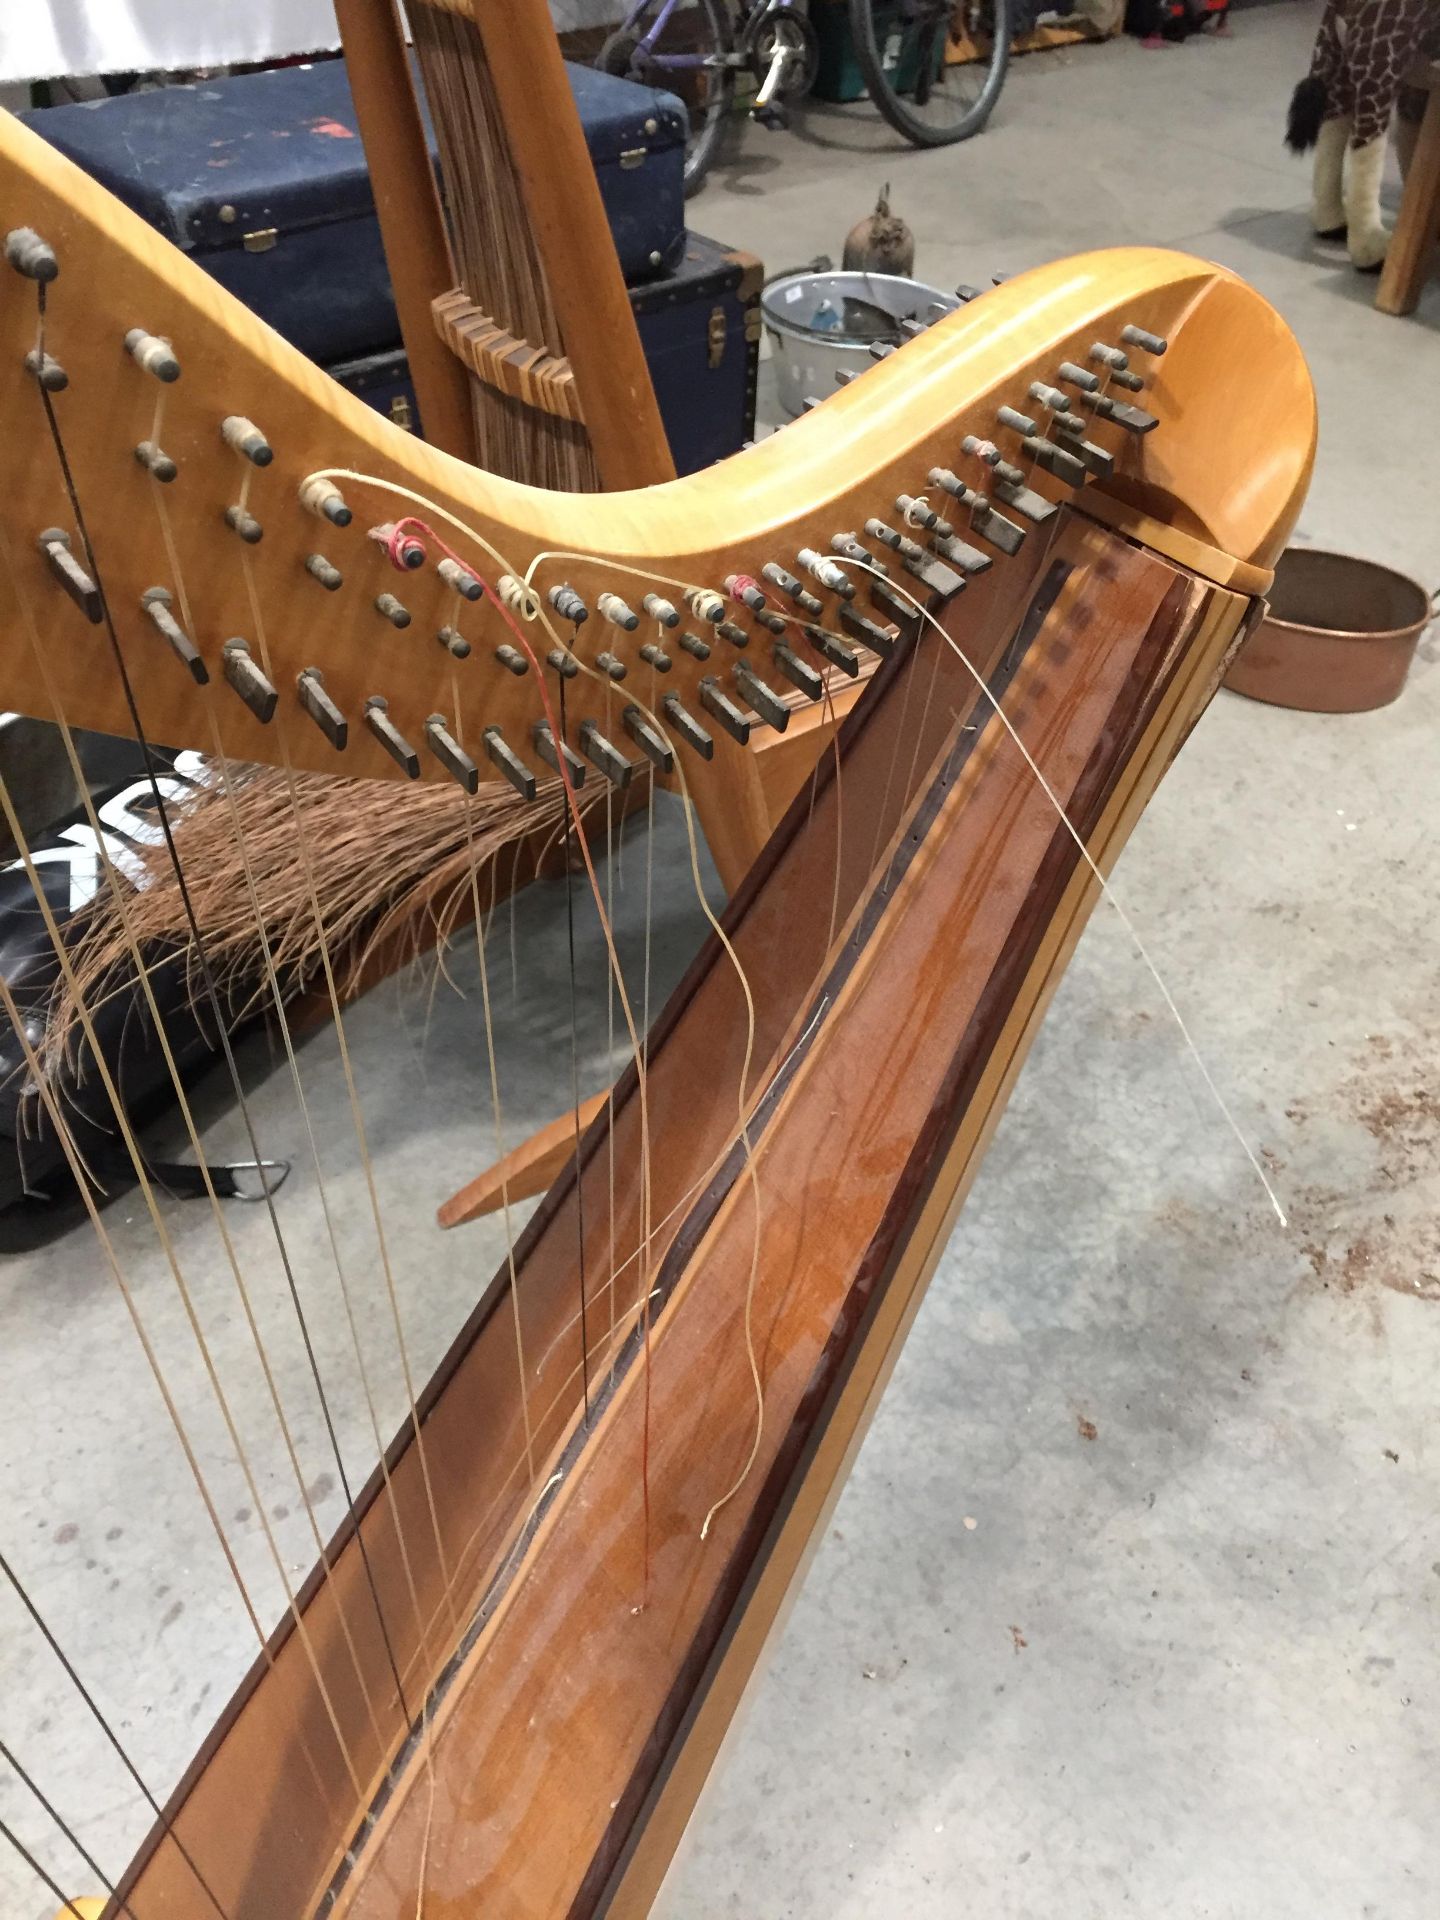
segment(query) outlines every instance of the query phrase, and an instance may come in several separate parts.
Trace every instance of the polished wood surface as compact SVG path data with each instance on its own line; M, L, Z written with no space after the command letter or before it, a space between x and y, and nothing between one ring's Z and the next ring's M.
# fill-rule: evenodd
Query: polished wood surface
M376 209L410 373L427 440L451 454L472 461L478 456L466 374L433 328L432 299L455 281L455 271L396 0L334 0L349 83L369 167Z
M1398 317L1413 313L1429 273L1435 244L1440 235L1440 61L1430 61L1407 77L1407 85L1427 88L1426 108L1404 182L1399 214L1388 246L1374 302L1379 311Z
M484 1293L406 1426L190 1770L111 1908L136 1920L189 1920L198 1861L231 1920L401 1920L643 1912L859 1434L1095 890L1094 877L965 662L982 677L1103 867L1209 696L1295 519L1314 451L1314 401L1294 342L1267 306L1225 271L1163 251L1125 250L1060 263L1009 282L915 340L774 439L692 479L628 494L557 496L494 480L400 434L332 385L27 134L0 124L0 223L35 227L58 251L44 341L71 375L55 406L125 661L152 738L217 738L236 758L335 768L336 757L293 700L294 676L311 664L352 717L372 691L411 738L437 710L470 742L491 724L528 757L540 688L492 658L513 631L490 607L460 607L429 566L401 577L366 530L409 509L376 481L407 485L476 570L626 596L713 588L897 513L935 465L962 469L962 439L1132 323L1170 340L1139 398L1159 424L1141 439L1095 422L1116 469L985 573L925 593L951 642L908 622L825 754L820 703L786 714L811 745L760 755L716 729L714 761L676 752L723 873L791 786L787 817L737 887L725 921L650 1033L644 1095L632 1068L564 1166L505 1267ZM36 343L35 289L13 274L0 281L0 426L14 452L0 523L25 614L45 611L49 674L71 723L124 729L107 636L61 593L35 543L43 526L78 528L23 353ZM626 686L570 681L570 725L674 691L698 714L705 672L737 692L732 653L643 673L634 640L592 617L573 638L580 659L624 651ZM197 687L139 613L145 587L175 581L213 678ZM219 679L220 647L234 634L252 640L281 697L263 726ZM5 704L44 713L50 696L6 603ZM170 339L184 373L162 391L122 346L135 325ZM337 469L355 523L336 530L299 503L315 473ZM164 519L130 448L150 436L178 460ZM271 435L273 463L245 469L219 427L242 412ZM773 635L735 608L753 670L774 674ZM344 768L397 776L356 726ZM243 548L221 516L242 495L265 537ZM474 647L456 664L432 636L457 614ZM375 614L378 592L402 594L414 618L402 634ZM748 1302L765 1390L759 1427L745 1339ZM346 577L327 595L303 567L319 549ZM855 606L882 618L885 602L861 575ZM839 602L816 582L824 627L839 625Z

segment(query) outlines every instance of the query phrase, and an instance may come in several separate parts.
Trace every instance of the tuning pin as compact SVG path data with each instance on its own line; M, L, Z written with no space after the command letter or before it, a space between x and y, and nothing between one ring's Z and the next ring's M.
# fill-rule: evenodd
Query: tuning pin
M388 717L388 702L383 696L375 695L368 698L365 705L364 718L367 729L411 779L418 779L420 772L419 756Z
M1007 405L1002 405L997 409L996 418L999 425L1017 433L1022 437L1033 436L1038 430L1037 422L1032 418Z
M531 727L532 744L538 756L556 772L564 771L568 776L572 789L580 789L588 770L583 759L565 743L557 740L551 726L546 721L537 721Z
M655 643L645 643L640 649L640 658L659 672L669 672L672 664L671 657Z
M58 275L58 261L52 248L33 229L22 227L9 231L5 236L4 247L6 259L13 269L25 277L43 284L53 281Z
M1101 382L1097 375L1069 361L1063 361L1057 370L1057 378L1064 383L1075 387L1084 393L1093 393L1099 390Z
M797 555L798 563L825 588L848 600L854 597L856 589L852 580L834 561L810 548L802 548Z
M528 801L535 800L537 788L535 777L525 763L507 744L499 725L491 725L485 729L484 738L488 757L521 796Z
M576 591L569 585L563 583L552 587L548 591L547 598L552 608L561 618L569 621L577 627L589 618L589 609Z
M1164 355L1168 348L1168 343L1165 339L1137 326L1128 324L1122 327L1120 337L1127 344L1157 358Z
M477 765L455 739L449 730L445 715L436 713L427 717L424 727L426 743L435 757L466 793L472 796L478 792L479 774Z
M1088 472L1085 461L1050 441L1031 437L1022 443L1024 450L1040 468L1052 474L1066 485L1077 489L1083 486Z
M703 662L710 658L712 649L703 639L693 633L687 632L679 636L678 645L680 649L699 661Z
M302 482L298 490L301 503L304 508L338 527L346 527L351 523L353 516L338 488L326 477L312 474Z
M609 592L600 592L597 601L597 606L602 618L620 630L628 632L636 630L639 625L639 616L618 596Z
M426 556L426 548L419 536L409 531L399 532L395 522L385 522L367 529L367 537L381 546L392 564L399 571L414 571L423 566Z
M140 368L165 384L174 383L180 376L180 365L168 341L153 335L140 328L132 328L124 336L124 346Z
M223 516L225 522L246 544L253 545L258 544L263 536L263 528L258 520L238 503L225 508Z
M702 705L740 745L748 743L751 726L750 721L722 690L718 681L711 675L700 680L699 693Z
M895 506L906 524L930 531L952 532L953 530L946 521L929 506L928 501L904 493L896 497Z
M507 643L503 643L494 648L494 659L516 677L521 677L528 672L528 663L523 654Z
M746 630L734 622L722 621L717 625L715 630L718 636L737 648L742 649L748 646L750 637Z
M502 606L520 620L530 620L538 611L532 593L525 583L511 573L501 572L496 581L496 592Z
M204 685L209 681L208 669L197 649L170 612L174 598L167 589L157 586L146 590L141 597L141 606L177 657L185 666L197 684Z
M675 732L695 751L707 761L714 757L714 741L711 735L685 708L678 695L669 692L662 701L662 711Z
M1028 390L1031 398L1037 401L1045 410L1053 415L1065 415L1071 413L1071 398L1061 390L1046 383L1038 380L1031 383Z
M633 705L626 708L621 717L626 732L651 762L662 772L670 772L674 765L674 756L666 741L650 724L641 708Z
M223 653L224 674L228 683L259 721L266 724L272 719L278 699L276 690L250 656L248 645L241 639L233 638L224 642Z
M904 537L897 531L878 519L873 517L866 520L863 530L870 536L893 550L899 550L902 546ZM858 544L851 538L843 550L857 557L863 554L866 559L870 558Z
M802 629L805 638L825 659L852 678L858 677L860 668L860 660L858 654L835 635L820 627L811 625Z
M721 595L708 588L693 588L686 591L685 600L697 618L711 625L718 624L724 617L724 602Z
M786 700L764 681L747 664L741 663L734 668L735 685L762 720L780 732L785 732L791 717L791 709Z
M469 657L472 651L470 642L463 637L453 626L443 625L437 631L437 641L454 659L464 659Z
M343 585L343 577L337 568L320 553L310 553L304 558L304 569L328 591L336 591Z
M578 737L582 751L618 790L627 787L640 764L631 762L602 734L594 721L588 718L580 725Z
M456 561L448 557L442 557L437 565L436 572L442 582L453 589L470 602L477 601L482 597L483 589L479 580Z
M159 482L168 484L177 477L178 468L174 460L153 442L146 440L137 444L133 450L136 461Z
M752 618L757 626L774 635L779 636L786 634L790 623L785 616L768 609L753 613Z
M1102 342L1095 342L1089 349L1087 357L1106 368L1109 381L1130 391L1142 391L1146 385L1144 379L1130 370L1128 356L1121 350Z
M92 624L99 625L103 618L103 602L98 586L73 557L70 536L60 528L48 528L39 535L37 545L45 557L53 575Z
M377 596L374 601L374 610L397 629L403 630L411 624L411 615L408 609L393 595L387 592Z
M626 677L627 667L619 658L606 649L596 656L595 665L598 669L608 675L611 680L618 682Z
M24 356L25 371L35 378L43 389L52 394L64 391L68 385L68 375L60 363L47 352L42 353L39 349L31 349Z
M254 424L243 416L232 415L222 419L221 432L224 441L252 464L261 468L268 466L273 460L273 451L263 434Z
M797 576L774 563L768 563L762 567L762 577L773 585L796 605L801 611L813 616L818 615L822 609L822 604L817 597L807 591Z
M824 680L808 663L800 659L790 647L783 643L777 643L773 649L773 659L780 672L810 700L820 700L824 691Z
M643 596L642 603L644 611L666 629L674 629L680 625L680 615L674 604L650 591Z
M325 691L321 672L317 667L303 669L297 680L297 689L302 708L315 723L336 750L344 750L348 740L348 724L342 712Z
M579 663L572 654L562 647L557 645L549 650L546 657L547 662L560 677L567 680L575 678L579 672Z
M1007 486L1024 486L1025 474L1021 469L1006 461L993 442L971 435L966 435L962 442L962 451L981 460L991 467L998 481Z
M764 611L767 605L766 596L751 576L742 574L732 574L726 577L725 588L730 597L754 612Z

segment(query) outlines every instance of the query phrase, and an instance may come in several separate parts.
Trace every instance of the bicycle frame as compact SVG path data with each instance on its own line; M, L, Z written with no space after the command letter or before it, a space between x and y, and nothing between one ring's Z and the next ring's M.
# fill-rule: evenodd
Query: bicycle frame
M681 0L662 0L651 25L637 40L636 52L643 55L647 63L662 71L691 72L720 67L740 67L748 64L750 42L757 27L773 14L788 10L795 0L761 0L742 14L737 45L718 57L697 53L657 51L657 45ZM622 31L639 33L639 25L655 0L639 0L622 23Z

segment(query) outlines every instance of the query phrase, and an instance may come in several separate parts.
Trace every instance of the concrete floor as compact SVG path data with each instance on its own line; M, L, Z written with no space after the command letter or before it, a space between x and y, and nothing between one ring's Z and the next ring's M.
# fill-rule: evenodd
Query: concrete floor
M1117 884L1291 1216L1281 1231L1119 926L1102 908L1082 943L785 1632L659 1906L665 1920L1095 1920L1128 1910L1152 1920L1430 1920L1440 1876L1434 1785L1440 1669L1440 1416L1440 1005L1432 904L1440 891L1440 647L1429 643L1398 706L1367 718L1305 718L1222 696L1188 745L1120 865ZM1322 408L1322 458L1299 534L1437 579L1435 464L1422 413L1440 378L1440 287L1408 323L1375 316L1372 286L1306 237L1306 174L1279 146L1285 99L1306 58L1313 14L1286 5L1238 14L1232 38L1148 55L1134 41L1019 61L984 139L937 155L893 150L860 115L820 114L779 140L753 130L693 208L694 223L783 267L839 245L884 179L918 235L918 272L944 286L1112 240L1172 242L1234 265L1280 306L1312 360ZM0 1270L0 1540L158 1790L172 1778L249 1656L243 1620L84 1224L60 1223ZM474 953L459 955L464 1000L415 978L375 993L349 1019L382 1174L416 1196L387 1216L414 1371L432 1364L498 1253L493 1229L439 1241L429 1208L489 1152L461 1055L475 1033ZM9 1596L0 1594L0 1731L112 1870L145 1826L138 1804ZM511 1131L556 1112L569 1074L562 905L554 887L521 900L519 988L496 941ZM287 1564L314 1557L204 1207L166 1207L247 1433L258 1432L255 1475ZM325 1525L340 1503L258 1210L229 1210L240 1251L263 1271L257 1310L279 1357L310 1493ZM261 1608L280 1604L250 1492L192 1368L181 1393ZM279 1202L330 1370L348 1360L311 1168L300 1163ZM667 809L656 826L657 978L673 979L701 935L676 815ZM107 1220L171 1351L182 1330L141 1204L123 1195ZM330 1171L349 1155L347 1106L332 1042L306 1047L305 1083ZM337 1225L381 1373L385 1330L370 1227L352 1184ZM262 1139L302 1153L289 1080L256 1047L247 1061ZM11 1781L0 1778L0 1809L79 1892L90 1880ZM0 1914L31 1920L54 1905L0 1849ZM627 841L620 898L633 933L643 892L644 842ZM585 1008L585 1082L604 1078L604 1009ZM361 1403L340 1403L342 1446L359 1462L369 1430ZM217 1101L206 1141L239 1150L237 1116ZM387 1426L402 1393L393 1361L377 1383Z

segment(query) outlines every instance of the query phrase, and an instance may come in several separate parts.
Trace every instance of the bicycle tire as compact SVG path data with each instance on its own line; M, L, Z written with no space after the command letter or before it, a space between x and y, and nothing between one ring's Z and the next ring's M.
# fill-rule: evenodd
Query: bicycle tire
M724 123L734 100L735 70L727 66L710 73L710 87L698 127L693 113L684 166L684 193L688 199L703 183L714 160ZM674 75L644 59L633 32L619 29L609 35L593 62L597 69L672 92L682 92ZM711 44L718 55L732 53L731 20L722 0L696 0L696 6L704 18Z
M978 134L988 121L1002 89L1009 62L1012 27L1011 0L992 0L994 28L988 68L978 95L969 112L952 126L939 127L918 117L893 82L876 29L877 8L883 17L892 13L896 0L850 0L849 11L854 52L870 99L885 120L915 146L927 148L953 144Z

